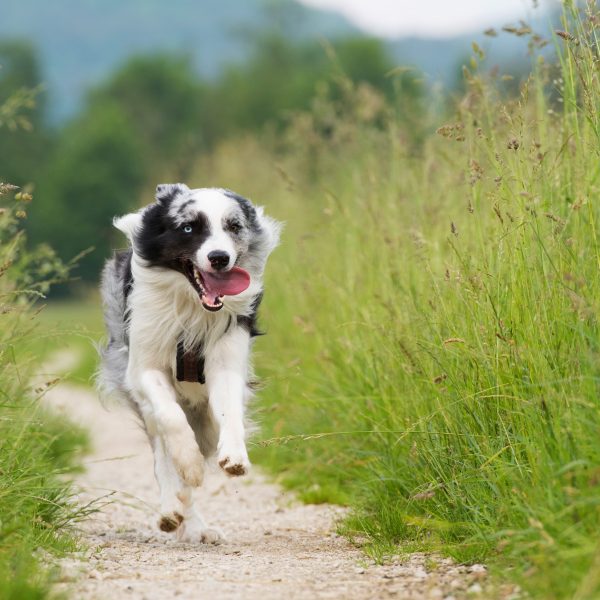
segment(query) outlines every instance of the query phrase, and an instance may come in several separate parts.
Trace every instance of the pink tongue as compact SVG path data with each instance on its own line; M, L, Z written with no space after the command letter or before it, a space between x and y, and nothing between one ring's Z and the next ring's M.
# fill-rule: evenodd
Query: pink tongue
M250 284L250 276L247 271L238 267L233 267L230 271L219 273L214 273L202 272L202 276L205 285L206 291L217 296L230 295L235 295L239 294L248 288Z

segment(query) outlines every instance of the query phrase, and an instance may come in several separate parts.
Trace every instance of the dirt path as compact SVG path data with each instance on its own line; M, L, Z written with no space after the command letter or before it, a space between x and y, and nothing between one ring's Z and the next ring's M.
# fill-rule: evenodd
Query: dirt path
M370 563L360 551L334 533L336 520L341 514L341 509L330 506L303 505L271 483L255 469L247 479L229 480L219 472L210 473L198 496L206 521L222 529L228 541L219 546L194 545L177 542L174 537L159 531L156 524L158 491L153 475L152 457L147 441L127 410L117 406L104 409L88 389L60 386L47 395L50 404L91 430L94 451L85 461L87 472L79 478L82 502L111 493L110 502L84 524L84 537L89 549L83 560L71 559L63 562L63 586L76 599L120 600L125 599L224 599L263 600L278 599L457 598L479 594L485 573L483 567L469 568L455 566L446 561L432 562L419 554L383 567Z

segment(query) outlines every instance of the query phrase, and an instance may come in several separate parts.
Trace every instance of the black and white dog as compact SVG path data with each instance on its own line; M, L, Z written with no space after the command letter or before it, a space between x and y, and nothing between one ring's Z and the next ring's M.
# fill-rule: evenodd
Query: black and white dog
M222 534L208 527L193 505L192 488L202 485L205 457L214 456L227 475L244 475L250 467L245 442L244 408L251 394L249 356L251 338L257 334L256 316L262 295L262 278L267 258L278 242L280 225L248 200L226 189L189 189L185 184L166 184L157 186L156 202L135 213L115 219L114 225L127 236L132 248L117 253L104 267L101 288L109 340L103 351L99 380L101 390L124 397L142 419L154 453L155 474L160 487L161 516L158 526L164 531L176 531L180 540L219 543Z

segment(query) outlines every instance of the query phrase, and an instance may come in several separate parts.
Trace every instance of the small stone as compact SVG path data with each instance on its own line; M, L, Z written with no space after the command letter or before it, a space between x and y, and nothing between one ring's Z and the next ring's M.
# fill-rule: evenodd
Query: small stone
M484 572L482 573L487 573L487 569L485 565L479 564L474 564L467 568L467 570L471 573L479 573Z
M469 587L467 591L468 593L473 594L480 594L482 591L482 587L479 583L475 583Z
M479 580L484 579L488 576L488 571L484 565L477 564L472 566L468 569L474 579Z

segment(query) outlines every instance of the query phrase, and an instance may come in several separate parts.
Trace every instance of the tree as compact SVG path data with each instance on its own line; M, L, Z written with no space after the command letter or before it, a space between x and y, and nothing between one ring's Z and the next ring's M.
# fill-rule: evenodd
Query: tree
M33 242L49 242L63 259L71 259L85 249L93 246L94 250L79 261L78 274L85 280L96 280L102 264L109 253L113 237L112 218L135 204L146 175L142 160L143 152L135 131L127 117L115 102L95 105L93 112L88 112L67 127L61 136L56 149L47 166L32 210L30 228Z
M105 83L91 92L87 111L92 111L106 103L115 103L127 118L144 151L144 160L149 169L166 162L180 172L180 177L184 178L190 165L189 161L207 144L203 129L205 118L203 101L206 93L206 87L194 72L189 58L179 55L158 54L132 58Z
M406 73L390 78L394 65L381 41L373 38L353 37L342 38L330 44L319 45L314 42L293 43L278 33L264 33L253 38L253 51L246 63L230 66L215 87L213 95L210 139L240 130L256 130L268 122L283 124L287 113L309 108L320 84L343 79L357 84L364 82L383 92L386 97L391 98L397 95L414 98L419 97L421 92L414 76ZM339 96L341 91L332 86L332 96Z
M38 60L33 47L27 41L0 41L0 104L9 109L11 103L18 101L21 105L18 116L8 117L0 139L0 181L8 181L23 186L38 178L39 167L48 151L50 137L44 126L44 113L45 97L41 89L41 73Z

